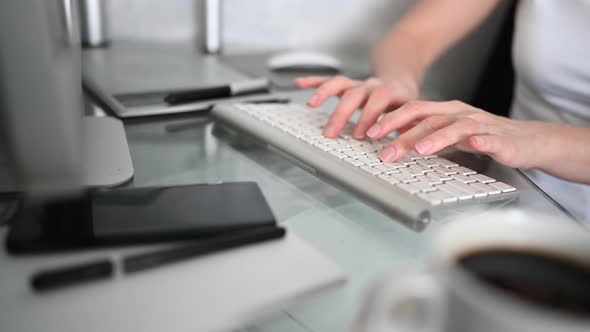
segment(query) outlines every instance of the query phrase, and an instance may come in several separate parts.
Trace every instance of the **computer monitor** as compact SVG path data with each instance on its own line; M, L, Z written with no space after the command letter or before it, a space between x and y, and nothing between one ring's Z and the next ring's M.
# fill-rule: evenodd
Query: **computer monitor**
M0 33L0 192L14 191L27 193L29 197L48 198L67 196L87 187L116 185L127 181L133 176L133 168L122 123L117 119L84 117L81 82L81 62L76 0L1 0L0 5L0 21L4 22Z

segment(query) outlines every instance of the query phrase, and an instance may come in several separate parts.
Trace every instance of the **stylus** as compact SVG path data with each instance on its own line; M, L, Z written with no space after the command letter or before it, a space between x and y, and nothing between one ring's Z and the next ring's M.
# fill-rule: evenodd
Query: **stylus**
M179 247L129 256L123 259L123 269L125 273L129 274L199 256L218 251L234 248L248 244L274 239L282 238L286 233L284 228L277 226L270 226L266 227L260 227L249 230L237 231L207 239L197 241L193 243Z
M35 291L42 292L86 282L112 278L114 271L114 263L107 259L97 261L61 268L37 272L31 279L31 286Z
M215 252L239 247L245 245L283 237L286 233L285 229L277 226L270 226L241 231L237 231L200 240L182 246L124 257L122 261L123 271L128 274L145 270ZM40 271L31 277L31 287L38 292L43 292L92 281L112 278L115 271L115 263L107 259L48 270Z
M213 87L200 88L176 92L173 92L164 97L164 101L170 105L175 105L192 102L211 99L251 94L262 92L268 92L269 87L269 83L268 79L262 78L260 79L254 79L246 81L235 82L230 84Z

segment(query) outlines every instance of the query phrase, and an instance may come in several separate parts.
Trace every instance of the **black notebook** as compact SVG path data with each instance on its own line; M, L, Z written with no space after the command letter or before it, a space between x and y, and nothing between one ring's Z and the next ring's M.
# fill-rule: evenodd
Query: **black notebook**
M189 240L221 235L247 229L277 226L273 214L257 184L252 182L226 183L161 187L131 188L89 192L82 197L72 200L49 203L42 206L32 206L24 207L12 222L7 241L7 249L13 253L43 252L57 250L79 249L106 246Z

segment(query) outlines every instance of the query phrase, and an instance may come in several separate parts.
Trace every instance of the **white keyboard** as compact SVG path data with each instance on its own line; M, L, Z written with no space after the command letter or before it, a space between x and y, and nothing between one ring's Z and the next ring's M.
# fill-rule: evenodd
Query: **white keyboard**
M376 203L380 207L396 216L406 217L424 223L429 219L429 210L433 208L468 203L509 199L517 195L517 189L509 185L435 155L421 156L414 152L393 163L386 163L379 159L379 152L392 138L385 138L378 141L357 140L352 137L353 123L348 123L338 138L330 139L322 136L322 128L329 115L297 104L226 104L217 106L213 110L214 116L258 137L313 169L316 174L336 180L348 188Z

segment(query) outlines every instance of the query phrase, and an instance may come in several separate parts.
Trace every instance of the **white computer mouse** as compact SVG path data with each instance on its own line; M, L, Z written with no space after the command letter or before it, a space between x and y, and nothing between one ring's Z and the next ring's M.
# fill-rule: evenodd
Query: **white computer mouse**
M331 55L317 51L303 50L291 50L277 53L269 57L267 64L268 69L273 71L290 70L299 70L340 71L342 66L341 60Z

